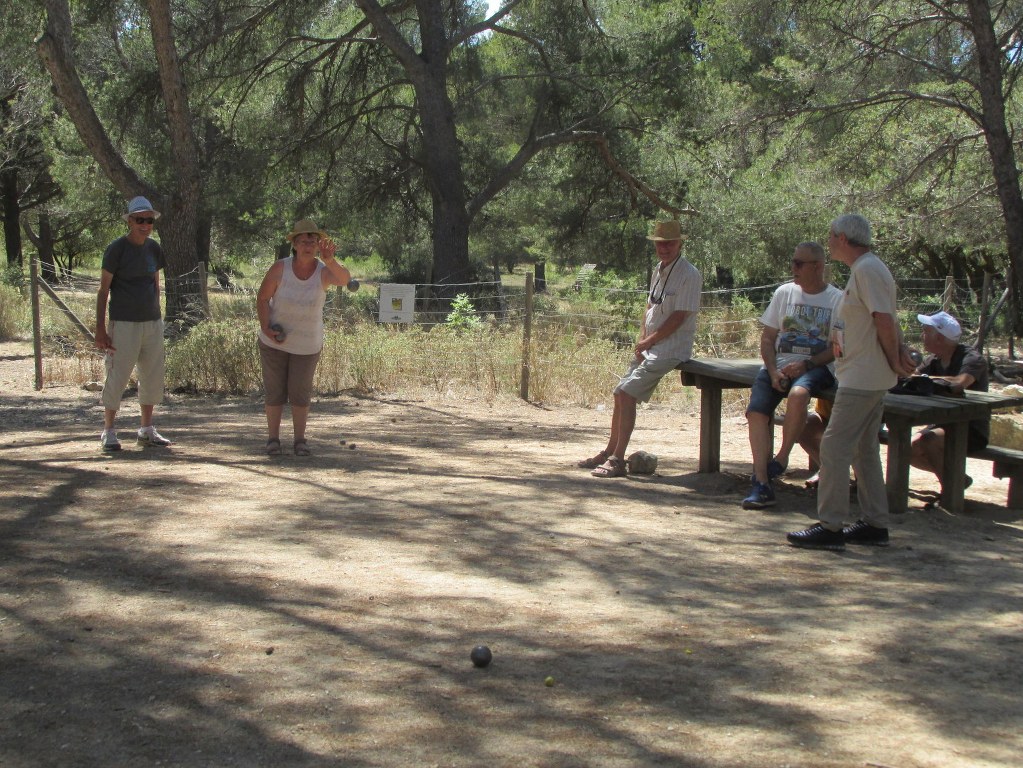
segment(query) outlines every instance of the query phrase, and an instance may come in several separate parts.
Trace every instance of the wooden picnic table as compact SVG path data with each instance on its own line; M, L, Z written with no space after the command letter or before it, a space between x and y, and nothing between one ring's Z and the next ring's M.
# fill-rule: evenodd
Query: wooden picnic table
M943 507L955 513L961 512L964 505L968 424L971 420L989 417L993 410L1023 405L1023 396L967 391L964 397L898 395L890 393L885 394L883 419L888 429L888 449L886 484L890 512L904 512L908 507L910 448L913 425L943 424L946 433L941 501ZM701 393L700 442L699 472L719 472L722 394L723 389L750 388L762 364L760 359L704 359L691 359L679 365L683 384L697 387ZM821 398L834 399L835 389L820 393Z

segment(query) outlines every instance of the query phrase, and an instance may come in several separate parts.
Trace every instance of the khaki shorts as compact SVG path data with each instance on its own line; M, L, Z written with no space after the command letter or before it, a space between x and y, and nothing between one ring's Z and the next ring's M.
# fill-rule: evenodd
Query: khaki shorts
M320 356L319 352L309 355L298 355L271 348L261 341L258 342L265 394L265 405L270 406L279 406L289 402L292 406L307 407L311 401L315 371Z
M104 409L116 411L120 408L121 399L133 371L137 366L139 383L138 398L140 405L156 405L162 402L164 391L165 359L164 336L164 324L162 320L138 322L109 320L107 326L114 352L107 352L105 356L106 378L101 398Z
M648 401L662 378L676 368L683 360L675 358L666 358L651 360L644 358L640 360L633 359L630 366L613 392L624 392L642 403Z

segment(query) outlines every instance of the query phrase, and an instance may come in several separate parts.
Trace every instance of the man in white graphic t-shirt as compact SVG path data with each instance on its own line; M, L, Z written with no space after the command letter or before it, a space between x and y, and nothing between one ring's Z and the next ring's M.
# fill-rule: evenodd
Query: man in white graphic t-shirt
M744 509L760 509L775 505L775 497L771 482L786 471L791 450L798 442L806 422L807 407L811 398L834 386L833 363L834 358L829 341L833 313L843 295L839 289L825 282L825 250L817 242L803 242L796 247L791 261L793 281L778 287L760 321L763 325L760 350L764 364L753 385L746 414L754 469L751 492L741 503ZM779 451L771 457L772 438L771 426L777 405L787 396L787 403Z

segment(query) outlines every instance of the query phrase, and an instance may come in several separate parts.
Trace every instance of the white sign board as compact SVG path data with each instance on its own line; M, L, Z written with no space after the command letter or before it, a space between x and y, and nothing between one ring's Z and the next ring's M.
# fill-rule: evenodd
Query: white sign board
M379 286L379 313L378 320L382 323L412 323L414 320L415 284L388 284L384 283Z

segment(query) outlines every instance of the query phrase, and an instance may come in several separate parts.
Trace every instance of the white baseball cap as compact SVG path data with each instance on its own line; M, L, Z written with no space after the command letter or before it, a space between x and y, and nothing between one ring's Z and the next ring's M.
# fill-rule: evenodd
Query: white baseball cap
M917 314L918 319L921 324L935 328L940 334L953 341L958 341L962 334L962 330L958 321L952 316L946 312L941 311L932 315Z

